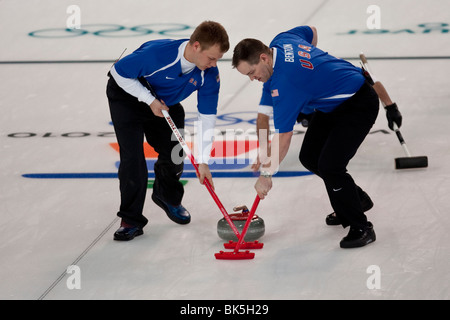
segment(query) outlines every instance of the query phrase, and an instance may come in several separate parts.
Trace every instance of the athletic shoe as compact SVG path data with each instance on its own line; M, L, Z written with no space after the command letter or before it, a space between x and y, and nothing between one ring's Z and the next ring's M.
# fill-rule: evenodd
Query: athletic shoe
M364 212L365 212L371 209L374 205L371 199L366 192L363 191L363 193L361 197L361 205ZM335 212L334 212L326 216L326 224L329 225L341 225L341 221L340 220L337 216Z
M130 226L130 227L121 226L114 234L114 240L124 241L128 241L134 239L135 237L143 234L143 231L141 227Z
M152 196L152 200L160 207L164 210L169 218L173 221L179 224L187 224L191 221L191 217L189 213L181 204L177 206L173 206L162 200L157 196L153 193Z
M340 248L352 248L361 247L373 242L377 239L371 222L367 222L367 226L362 229L351 227L347 236L343 238L340 242Z

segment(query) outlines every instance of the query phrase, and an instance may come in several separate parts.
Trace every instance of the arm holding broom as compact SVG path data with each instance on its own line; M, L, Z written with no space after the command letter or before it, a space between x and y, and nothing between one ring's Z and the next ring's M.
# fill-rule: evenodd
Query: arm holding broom
M405 152L407 157L395 158L395 165L396 169L421 168L428 167L428 156L411 156L399 128L401 126L402 118L397 106L390 98L382 83L376 80L373 74L369 70L368 62L364 54L362 52L360 56L363 72L367 80L371 83L373 87L386 110L386 114L388 121L389 128L395 132L399 141Z
M400 112L396 103L392 101L384 86L380 81L376 80L374 76L370 73L367 60L364 54L360 53L360 58L362 62L364 75L366 78L372 85L374 89L378 95L386 111L386 116L388 121L388 125L391 130L395 131L393 124L395 123L399 129L402 123L402 116Z

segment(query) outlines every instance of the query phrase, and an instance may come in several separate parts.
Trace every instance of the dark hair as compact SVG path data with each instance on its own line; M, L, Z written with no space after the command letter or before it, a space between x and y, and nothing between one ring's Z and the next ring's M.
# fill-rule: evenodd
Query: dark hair
M229 39L226 31L224 27L220 24L216 22L212 21L205 21L198 25L192 34L189 43L194 44L197 40L200 44L203 51L217 44L219 45L221 52L226 53L229 49Z
M239 64L240 62L244 61L252 65L259 63L260 57L262 53L270 54L270 49L264 43L256 39L248 38L242 40L235 46L232 59L232 65L235 69Z

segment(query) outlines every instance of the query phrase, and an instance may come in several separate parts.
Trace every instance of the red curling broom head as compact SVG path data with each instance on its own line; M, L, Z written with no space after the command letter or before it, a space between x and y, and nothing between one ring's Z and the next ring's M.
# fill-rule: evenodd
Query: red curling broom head
M216 259L223 260L236 260L253 259L255 255L253 252L247 251L240 251L234 252L236 251L229 252L219 251L221 252L215 254Z
M240 248L243 249L262 249L264 244L265 243L260 243L260 242L256 240L257 241L248 242L244 242L242 243ZM224 244L225 249L235 249L237 245L238 242L236 242L232 240L231 239L228 243L224 243Z

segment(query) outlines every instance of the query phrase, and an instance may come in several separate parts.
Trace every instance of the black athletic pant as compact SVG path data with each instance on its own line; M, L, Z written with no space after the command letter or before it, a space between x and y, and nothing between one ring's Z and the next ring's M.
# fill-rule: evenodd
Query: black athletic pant
M342 222L343 227L349 226L361 228L367 225L367 218L362 209L360 201L361 188L356 185L352 177L347 171L347 165L355 154L376 120L379 109L379 102L378 97L371 85L365 82L355 94L330 113L316 112L309 123L299 155L301 163L309 170L323 179L332 206L336 214Z
M129 224L142 227L149 222L143 215L143 209L146 195L148 180L148 171L143 147L144 137L159 155L154 167L155 179L152 192L165 202L175 206L181 204L184 191L183 186L179 180L183 172L183 164L184 154L177 139L172 137L172 131L164 118L155 116L148 105L139 101L119 87L111 76L107 85L107 94L111 116L120 150L120 164L118 173L120 184L121 203L120 211L116 214ZM169 113L177 127L183 132L185 115L184 110L180 103L169 107Z

